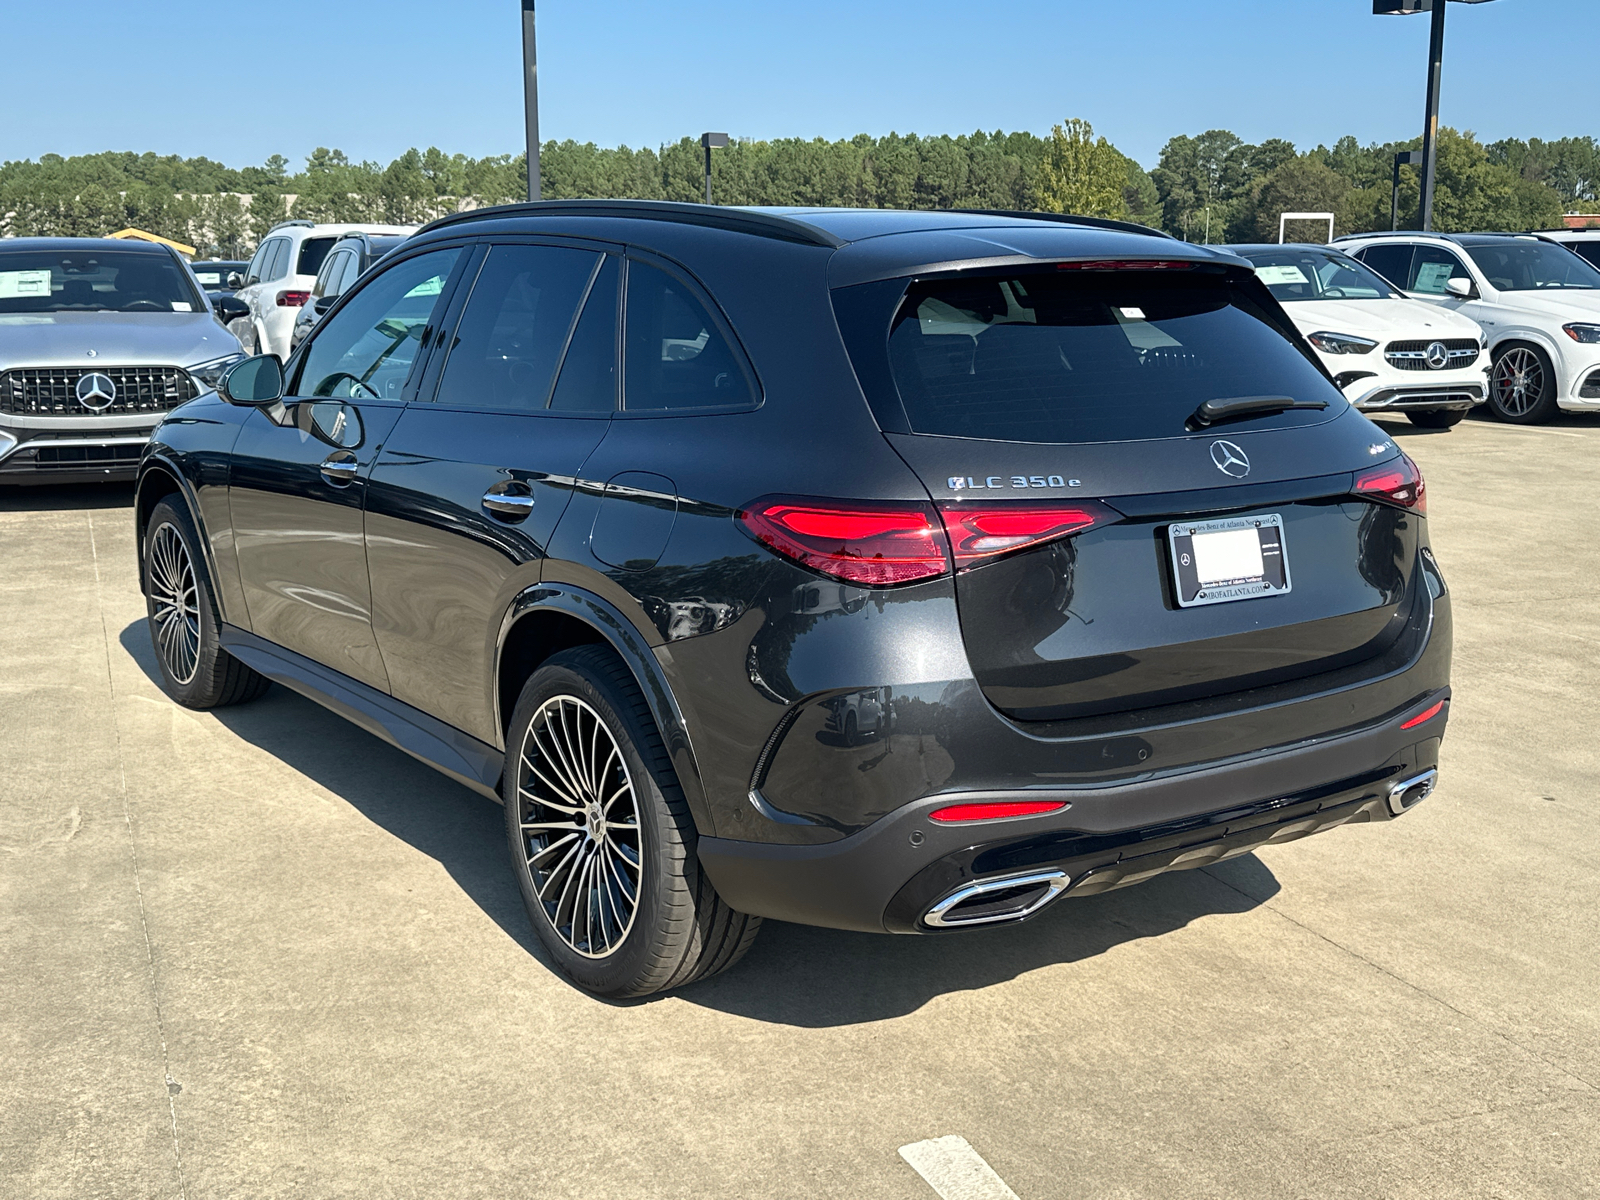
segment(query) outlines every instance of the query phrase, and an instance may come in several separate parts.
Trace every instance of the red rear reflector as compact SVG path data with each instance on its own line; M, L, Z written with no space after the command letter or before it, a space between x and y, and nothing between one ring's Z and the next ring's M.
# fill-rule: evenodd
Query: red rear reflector
M299 307L304 305L309 299L310 291L286 290L277 293L276 300L277 306Z
M825 575L869 586L896 586L947 574L950 568L944 531L931 508L919 504L776 497L765 497L737 513L738 519L756 539L783 556Z
M1110 509L1094 501L1067 503L1018 502L994 504L951 501L940 504L939 508L950 542L958 570L967 569L999 556L1078 534L1098 525L1111 523L1121 518Z
M1357 476L1353 490L1359 496L1425 515L1427 510L1425 483L1418 466L1403 452L1398 459L1373 470Z
M1413 728L1426 722L1438 715L1444 706L1445 701L1440 700L1420 714L1403 723L1400 728L1404 730Z
M969 822L1041 814L1061 810L1067 807L1066 801L1012 801L1008 802L974 803L955 805L933 811L930 815L931 819L943 823Z
M1093 261L1056 263L1056 269L1061 270L1186 270L1193 269L1198 265L1193 262L1178 260L1097 260Z

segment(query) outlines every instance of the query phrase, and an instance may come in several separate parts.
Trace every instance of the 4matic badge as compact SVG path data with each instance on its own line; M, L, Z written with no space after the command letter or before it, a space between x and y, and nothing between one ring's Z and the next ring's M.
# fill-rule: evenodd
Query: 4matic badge
M1081 486L1081 480L1066 478L1060 475L1034 476L1013 475L1009 476L993 475L984 477L968 476L952 476L947 478L947 486L952 491L975 490L1013 489L1075 488Z

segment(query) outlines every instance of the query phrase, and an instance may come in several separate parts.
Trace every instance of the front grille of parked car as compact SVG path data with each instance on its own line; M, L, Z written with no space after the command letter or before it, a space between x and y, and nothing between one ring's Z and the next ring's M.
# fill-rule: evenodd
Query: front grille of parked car
M189 373L175 366L95 366L85 367L16 368L0 373L0 413L13 415L93 417L99 415L122 415L169 411L200 393ZM79 379L92 372L108 376L115 389L115 398L110 405L96 412L78 401L76 391Z
M1481 347L1477 339L1443 339L1442 343L1447 353L1447 361L1443 367L1431 368L1427 360L1427 350L1434 340L1417 340L1397 341L1389 343L1384 352L1385 359L1391 366L1401 370L1423 371L1431 369L1456 369L1470 366L1478 357Z

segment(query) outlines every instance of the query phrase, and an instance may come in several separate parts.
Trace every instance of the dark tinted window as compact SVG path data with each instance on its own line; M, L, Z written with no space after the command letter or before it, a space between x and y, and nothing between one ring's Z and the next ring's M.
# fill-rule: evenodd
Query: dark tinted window
M108 310L112 311L179 312L198 311L200 306L183 270L166 254L123 251L0 251L0 313Z
M1500 290L1524 291L1557 288L1595 289L1600 286L1600 271L1564 247L1533 239L1469 245L1468 252L1491 285Z
M247 285L258 282L263 278L263 274L270 262L274 248L271 239L258 247L245 274L245 281Z
M306 352L296 390L297 395L351 398L399 398L423 335L460 251L453 248L423 254L399 264L375 279L318 327Z
M271 256L264 267L262 277L263 281L274 281L283 277L287 272L287 263L291 243L285 238L276 238L269 241Z
M1334 410L1344 407L1339 394L1243 289L1218 275L1184 271L1053 272L914 282L902 302L890 334L890 363L913 430L918 433L1038 442L1072 443L1182 435L1186 420L1204 400L1266 395L1326 400ZM1327 419L1327 412L1302 410L1257 418L1246 427L1294 425Z
M1593 265L1600 267L1600 240L1588 240L1580 242L1565 243L1567 248L1580 256Z
M567 350L550 404L550 409L574 412L608 412L615 409L617 392L617 296L620 272L618 257L607 254L592 286Z
M317 298L325 296L336 296L341 294L341 279L346 265L353 256L350 251L342 250L329 256L324 263L312 288L312 297Z
M731 349L700 301L678 280L661 270L640 262L629 263L625 329L625 408L630 411L687 409L751 404L751 388Z
M1464 279L1471 283L1471 277L1461 259L1452 252L1441 247L1428 245L1418 245L1416 249L1406 290L1429 295L1447 295L1447 282L1452 279Z
M600 257L592 251L546 246L515 245L491 247L461 318L436 399L441 403L478 408L528 410L545 408L556 369L580 302Z
M296 274L315 275L337 239L330 237L306 238L300 245Z
M1359 252L1358 257L1397 288L1405 289L1409 278L1413 247L1410 243L1382 244L1370 246Z

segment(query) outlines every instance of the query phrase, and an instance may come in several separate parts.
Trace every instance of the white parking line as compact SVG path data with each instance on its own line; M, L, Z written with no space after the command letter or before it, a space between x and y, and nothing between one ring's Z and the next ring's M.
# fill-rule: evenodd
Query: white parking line
M963 1137L952 1135L901 1146L898 1153L933 1189L943 1200L1020 1200L1015 1194Z

